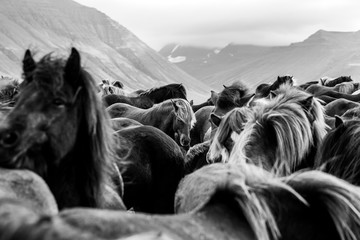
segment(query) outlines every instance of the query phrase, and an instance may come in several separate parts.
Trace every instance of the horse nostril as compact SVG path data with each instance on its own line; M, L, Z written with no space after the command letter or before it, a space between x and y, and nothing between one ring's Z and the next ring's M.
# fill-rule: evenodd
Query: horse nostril
M16 144L19 138L19 135L15 132L10 132L6 133L3 137L2 135L1 141L1 145L3 145L5 147L11 147Z

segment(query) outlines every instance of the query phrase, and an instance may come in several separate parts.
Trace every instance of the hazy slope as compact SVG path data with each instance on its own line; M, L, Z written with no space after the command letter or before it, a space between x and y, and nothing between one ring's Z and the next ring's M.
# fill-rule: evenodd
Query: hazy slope
M66 56L72 46L77 47L83 55L83 63L98 81L102 79L121 80L129 89L146 89L174 82L183 83L189 91L190 99L205 99L209 93L210 88L169 62L155 51L150 48L127 29L95 9L86 7L70 0L0 0L0 74L19 78L21 73L21 61L25 49L29 48L36 52L35 59L50 51Z
M331 32L320 30L303 41L282 47L267 47L230 44L223 49L217 50L217 54L207 56L202 56L201 61L193 61L191 57L186 55L186 47L178 47L175 51L159 52L165 56L175 57L174 56L186 58L186 60L176 64L190 74L196 77L216 89L221 88L222 84L230 84L235 80L241 80L252 88L260 83L274 81L278 75L290 74L294 76L300 83L308 81L317 80L321 77L325 76L336 77L342 75L351 75L354 80L360 81L360 31L356 32Z

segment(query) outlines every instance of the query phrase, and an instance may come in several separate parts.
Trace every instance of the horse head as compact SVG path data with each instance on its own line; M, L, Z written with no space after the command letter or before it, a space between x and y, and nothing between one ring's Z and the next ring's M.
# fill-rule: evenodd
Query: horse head
M24 79L14 108L6 116L0 124L0 151L1 157L0 166L10 168L29 169L39 174L48 183L56 198L60 207L78 205L91 207L98 206L98 201L103 194L102 185L107 178L105 173L114 159L113 154L115 146L110 125L106 120L107 115L96 92L96 84L89 74L81 68L79 51L73 48L67 60L53 58L50 54L45 55L40 61L35 62L29 50L26 51L23 62Z
M212 140L207 156L207 162L226 162L228 159L233 148L236 137L241 134L247 121L247 120L252 113L252 109L245 107L240 108L236 108L229 112L223 117L220 117L212 113L210 116L211 121L218 127L213 128L211 135L212 135L211 142Z
M190 105L186 100L180 99L174 99L172 100L171 100L174 110L174 114L175 120L174 118L172 126L175 136L175 140L180 143L180 145L184 147L188 147L190 143L190 132L191 128L195 125L196 119L193 111Z

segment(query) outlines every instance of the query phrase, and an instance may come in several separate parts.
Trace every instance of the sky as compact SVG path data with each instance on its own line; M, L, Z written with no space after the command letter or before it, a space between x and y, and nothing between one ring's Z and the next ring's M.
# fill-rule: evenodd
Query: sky
M153 49L157 50L169 43L177 43L183 45L188 45L208 47L223 47L230 43L241 44L251 44L269 46L279 46L302 41L319 29L330 31L360 31L360 0L74 0L84 5L96 8L110 17L128 29Z

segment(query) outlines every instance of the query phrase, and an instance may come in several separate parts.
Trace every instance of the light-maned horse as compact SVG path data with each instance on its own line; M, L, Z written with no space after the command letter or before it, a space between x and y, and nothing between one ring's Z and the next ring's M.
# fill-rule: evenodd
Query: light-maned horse
M119 81L115 81L111 83L110 82L109 80L101 80L103 81L99 84L98 84L100 92L100 96L103 97L103 96L112 94L123 95L128 96L129 94L125 92L123 88L123 84Z
M138 96L133 97L129 96L129 97L121 95L113 94L107 95L103 97L103 101L105 106L109 106L115 103L126 103L140 108L147 109L151 107L155 104L160 103L166 100L174 98L178 98L187 99L187 95L185 87L181 84L169 84L156 88L152 88L146 91L139 93Z
M245 111L239 112L243 121L240 123L233 122L234 128L228 126L224 123L223 127L218 129L219 133L216 133L209 151L208 160L211 162L250 162L263 167L270 171L276 171L276 175L287 175L301 168L312 167L317 148L326 134L327 125L325 123L323 108L319 102L309 94L294 87L282 85L277 92L277 96L265 103L255 106L249 111ZM231 153L225 146L229 138L234 142ZM237 116L234 120L239 119Z
M155 105L148 109L143 109L123 103L118 103L111 105L106 109L112 118L123 117L133 119L144 125L151 125L161 130L177 142L180 146L187 147L190 143L190 129L194 126L196 119L191 107L187 100L177 98L179 99L170 99Z
M320 78L320 81L321 85L331 87L333 87L340 83L347 82L351 82L353 81L351 77L352 76L339 76L341 77L334 78L326 77Z
M110 208L123 208L122 202L113 183L113 179L119 179L114 167L116 142L106 111L97 95L97 89L96 84L90 75L81 67L80 56L76 49L72 48L70 56L67 60L59 59L47 54L36 63L28 49L23 60L23 73L24 79L14 108L5 116L0 125L0 166L5 168L22 169L28 169L40 175L46 182L54 195L60 209L78 206L87 207Z
M320 85L312 85L307 88L306 91L314 95L315 96L327 95L328 92L333 91L346 94L351 94L357 90L358 90L359 86L359 83L349 82L343 82L345 83L340 83L336 85L333 87L324 86Z

